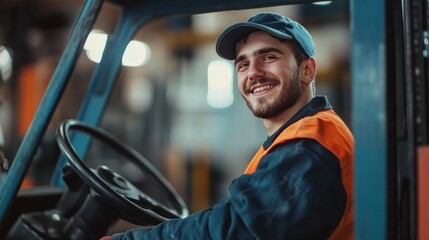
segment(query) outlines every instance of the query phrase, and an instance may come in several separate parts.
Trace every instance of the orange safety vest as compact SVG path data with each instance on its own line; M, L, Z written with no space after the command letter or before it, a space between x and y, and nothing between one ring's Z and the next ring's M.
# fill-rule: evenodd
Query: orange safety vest
M292 124L283 131L274 141L268 149L260 148L251 161L245 171L245 174L251 174L255 172L261 159L276 146L293 139L302 138L313 139L317 141L327 149L329 150L339 159L342 173L342 181L346 192L347 200L346 207L342 219L340 223L330 236L329 240L349 240L354 239L354 230L353 183L353 168L354 146L354 139L349 129L345 124L333 110L326 110L317 113L314 115L303 118Z

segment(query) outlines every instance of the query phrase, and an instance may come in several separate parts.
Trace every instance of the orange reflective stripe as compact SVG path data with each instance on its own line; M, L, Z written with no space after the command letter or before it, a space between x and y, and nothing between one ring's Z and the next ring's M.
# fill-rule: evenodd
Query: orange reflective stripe
M318 113L312 116L306 117L294 123L285 129L274 141L268 149L264 150L263 145L252 159L245 171L245 174L251 174L255 172L261 159L277 145L293 139L302 138L308 138L316 140L335 155L339 159L342 172L342 180L347 196L347 202L345 211L341 222L334 231L329 239L331 240L344 239L353 239L353 221L354 217L353 204L353 173L352 169L353 165L354 143L354 139L349 129L333 110L326 110Z
M255 155L251 161L248 165L244 173L247 174L251 174L255 172L257 167L259 163L259 162L263 156L264 155L266 154L262 146Z

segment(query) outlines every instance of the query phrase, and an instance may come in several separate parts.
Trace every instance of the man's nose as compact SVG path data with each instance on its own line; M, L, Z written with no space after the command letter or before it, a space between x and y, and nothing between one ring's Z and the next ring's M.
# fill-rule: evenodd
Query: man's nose
M254 63L250 63L248 71L248 76L249 80L257 80L262 77L264 76L264 72L262 66L256 62L252 62Z

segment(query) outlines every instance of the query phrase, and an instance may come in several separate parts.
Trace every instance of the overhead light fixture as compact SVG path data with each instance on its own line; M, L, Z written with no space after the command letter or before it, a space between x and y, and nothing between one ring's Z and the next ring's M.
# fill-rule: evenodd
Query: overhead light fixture
M86 55L88 59L94 62L98 63L101 61L102 57L106 44L108 36L104 31L100 30L92 30L88 36L88 37L84 45L84 50L86 51Z
M328 5L332 3L332 1L321 1L319 2L313 2L314 5L324 6Z
M130 41L125 50L122 59L122 66L133 67L141 66L145 64L149 61L151 54L151 50L149 46L145 43L137 40ZM84 45L84 49L88 58L93 62L98 63L101 61L108 37L108 34L101 30L92 30L87 39Z
M140 41L133 40L131 41L130 41L125 50L122 60L122 64L123 66L134 67L141 66L145 64L149 61L151 54L151 50L149 46L145 43Z
M3 81L7 81L10 77L12 73L12 59L11 55L9 51L6 47L0 45L0 71L1 79L3 79Z
M230 62L222 60L215 60L210 62L208 66L208 85L207 102L210 107L218 109L226 108L232 105L234 100L233 93L233 68Z

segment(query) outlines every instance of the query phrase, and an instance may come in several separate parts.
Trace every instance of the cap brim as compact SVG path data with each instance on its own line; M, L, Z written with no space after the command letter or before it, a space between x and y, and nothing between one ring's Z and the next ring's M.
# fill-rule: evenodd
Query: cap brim
M264 31L276 37L284 39L292 39L292 36L284 32L279 31L275 29L259 24L248 22L241 22L231 26L224 31L219 37L216 44L216 51L219 56L226 59L230 60L234 60L236 56L236 46L237 42L241 40L243 37L248 35L253 32L258 31Z

